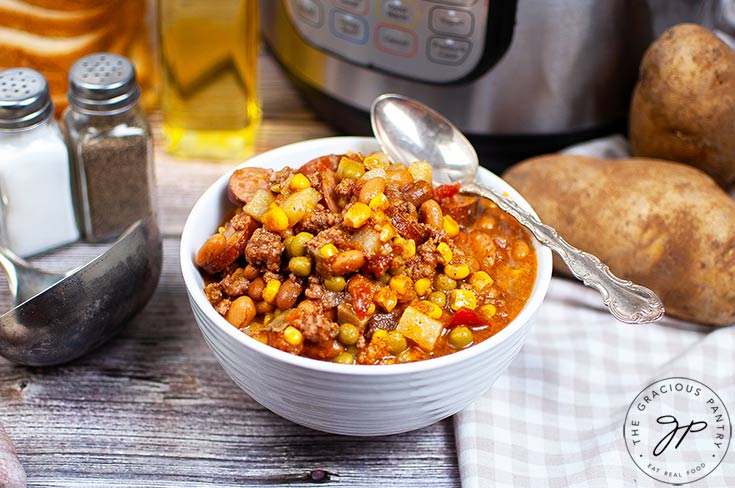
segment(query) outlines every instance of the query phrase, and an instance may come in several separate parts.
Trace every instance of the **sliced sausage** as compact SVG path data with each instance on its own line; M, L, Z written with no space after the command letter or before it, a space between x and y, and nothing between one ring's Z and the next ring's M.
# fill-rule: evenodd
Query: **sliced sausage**
M268 180L271 170L262 168L246 167L234 171L229 180L228 187L228 199L234 204L240 206L246 204L258 189L268 190Z
M339 163L343 155L332 154L318 157L309 161L300 167L296 172L306 175L323 172L323 171L328 169L332 171L336 171Z

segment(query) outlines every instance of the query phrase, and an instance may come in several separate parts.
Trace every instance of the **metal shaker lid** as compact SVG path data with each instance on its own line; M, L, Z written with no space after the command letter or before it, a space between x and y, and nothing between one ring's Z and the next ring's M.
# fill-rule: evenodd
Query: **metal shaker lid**
M54 108L50 96L46 79L37 71L27 68L13 68L0 71L0 130L7 129L20 129L29 128L46 120L52 116Z
M140 88L136 81L135 69L128 59L119 55L108 53L96 53L85 56L74 63L69 72L69 85L67 95L68 100L73 109L86 114L113 114L122 112L134 106L140 97Z

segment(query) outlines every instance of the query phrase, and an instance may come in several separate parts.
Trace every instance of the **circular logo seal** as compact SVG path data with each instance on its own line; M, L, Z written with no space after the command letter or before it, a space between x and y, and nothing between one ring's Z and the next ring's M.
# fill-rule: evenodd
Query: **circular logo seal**
M660 380L644 388L632 402L627 412L624 427L624 437L627 449L635 464L646 474L655 480L676 485L689 483L702 479L716 469L728 450L732 433L732 427L727 409L721 399L712 389L698 381L682 377L673 377Z

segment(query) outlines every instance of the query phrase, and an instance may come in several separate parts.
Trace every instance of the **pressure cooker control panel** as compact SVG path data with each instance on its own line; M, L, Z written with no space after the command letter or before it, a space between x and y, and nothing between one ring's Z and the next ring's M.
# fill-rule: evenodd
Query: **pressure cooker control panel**
M446 83L460 81L488 68L500 58L510 42L515 11L515 1L489 0L285 0L290 18L299 34L313 46L356 64L431 83ZM508 15L509 8L499 9L504 4L512 3L512 13Z

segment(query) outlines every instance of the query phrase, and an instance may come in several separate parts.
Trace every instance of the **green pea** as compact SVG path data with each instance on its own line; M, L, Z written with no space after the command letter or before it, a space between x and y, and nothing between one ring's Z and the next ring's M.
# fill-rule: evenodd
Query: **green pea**
M358 348L354 345L350 345L345 348L346 351L356 357L358 356L359 352Z
M347 364L353 364L355 363L355 359L353 355L348 352L344 351L340 353L337 356L331 360L336 363Z
M427 299L441 308L445 307L447 300L446 294L441 291L435 291L428 295Z
M307 249L307 243L314 237L311 233L305 232L301 232L294 236L289 243L287 248L290 255L294 257L298 256L302 256L306 255Z
M343 291L346 285L346 282L343 276L335 276L333 277L327 278L323 280L324 285L327 290L334 292L339 292Z
M456 349L462 349L466 347L473 342L473 334L471 330L467 327L463 326L459 326L454 328L449 334L448 341L451 346Z
M438 274L434 280L434 287L438 290L446 291L454 289L457 287L457 282L445 274Z
M343 344L347 346L354 345L358 340L360 336L360 332L357 326L349 323L344 323L339 327L338 340Z
M291 243L293 242L294 236L290 236L285 239L284 239L283 243L286 251L289 257L292 257L290 249Z
M397 331L390 331L386 337L386 341L392 354L396 356L402 352L408 347L406 339L403 334Z
M297 256L290 258L288 266L289 270L295 275L301 277L307 277L311 272L312 265L311 261L308 257L304 256Z

